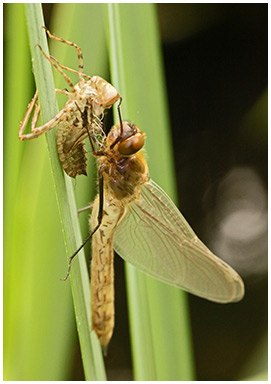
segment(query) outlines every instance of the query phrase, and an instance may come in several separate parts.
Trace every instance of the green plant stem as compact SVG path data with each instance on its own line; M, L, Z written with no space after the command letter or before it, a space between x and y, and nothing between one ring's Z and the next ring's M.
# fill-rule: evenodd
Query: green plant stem
M110 47L111 54L112 82L117 88L123 98L122 109L123 120L128 119L139 126L147 135L147 142L146 146L149 162L150 176L164 188L171 197L175 196L175 183L166 96L162 67L156 11L154 4L108 4L108 11ZM135 380L192 380L194 375L188 311L185 293L175 288L168 286L148 277L126 263L129 312Z
M73 262L70 279L71 283L76 319L86 380L105 380L105 374L100 346L94 332L89 333L91 328L90 319L90 295L88 274L84 256L82 251ZM40 4L26 4L26 11L31 51L33 60L35 79L39 94L39 99L42 111L43 120L48 122L57 112L57 104L55 94L51 65L42 55L36 45L37 43L41 45L46 54L48 54L48 48L44 29L42 27L44 23L41 6ZM71 179L64 174L59 162L56 150L56 135L55 130L51 130L47 135L48 150L51 163L53 176L57 198L67 254L69 256L79 247L82 242L77 217L77 211L75 203Z

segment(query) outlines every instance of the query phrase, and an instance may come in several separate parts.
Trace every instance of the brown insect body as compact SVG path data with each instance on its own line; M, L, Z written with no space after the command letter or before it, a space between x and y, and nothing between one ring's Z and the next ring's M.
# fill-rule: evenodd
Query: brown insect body
M109 108L119 99L119 95L113 86L99 76L93 76L90 80L86 81L82 79L74 88L69 100L64 107L68 112L62 116L58 124L57 139L57 149L60 161L65 171L69 176L74 178L80 174L86 174L86 166L87 160L84 140L89 136L99 148L104 148L106 136L104 134L100 116L103 114L104 110Z
M125 139L119 143L111 150L110 148L120 133L120 126L118 125L112 128L107 138L107 147L103 156L99 157L98 162L99 172L103 175L104 181L104 203L102 223L97 231L93 236L92 243L91 284L91 293L92 325L103 347L107 346L112 336L114 325L114 270L113 263L114 259L113 242L113 235L116 227L128 208L130 203L139 197L141 185L149 181L148 170L142 151L134 153L129 156L122 155L119 151L119 146L125 146ZM139 136L142 138L141 142L143 147L144 141L144 136L138 127L123 121L124 138L127 134L129 143L134 138L137 144ZM90 223L92 230L97 224L97 219L99 207L99 198L97 195L93 208Z
M124 139L119 142L112 150L110 148L116 139L120 134L120 125L114 126L110 131L107 137L107 148L106 155L98 160L98 169L102 172L104 179L105 191L114 197L114 198L122 201L124 205L134 200L138 195L142 184L146 183L149 179L148 174L148 168L145 160L143 151L137 152L144 146L144 136L138 127L127 122L123 122L123 135ZM120 148L126 150L125 145L131 153L128 155L120 153ZM141 140L140 146L138 146L139 137Z
M37 90L29 105L23 120L20 124L19 133L20 140L26 140L36 138L58 125L57 142L57 149L60 161L65 171L69 176L74 178L80 174L86 174L86 163L87 161L84 140L88 137L92 140L92 144L100 149L104 148L105 136L103 130L102 121L104 110L112 107L114 103L120 99L120 96L115 88L105 80L98 76L91 77L83 73L83 57L81 49L74 43L53 35L44 27L47 33L50 38L61 42L76 48L78 57L78 71L71 69L60 64L55 58L47 56L39 45L38 46L44 56L61 74L69 86L71 91L56 89L56 92L63 94L69 99L61 110L49 121L40 127L36 127L37 120L40 112L40 108ZM69 77L64 73L62 69L78 74L79 81L75 86ZM31 129L33 133L23 134L25 128L35 105L36 105L32 120Z
M72 91L56 89L57 93L63 94L69 98L64 107L49 121L40 127L36 127L40 110L37 90L29 105L19 130L19 140L34 139L58 125L57 148L61 163L68 176L75 177L79 174L86 174L86 151L84 141L89 136L94 156L98 157L99 179L99 194L94 201L90 224L92 230L88 237L75 253L70 257L68 271L64 281L68 277L72 260L92 236L91 293L92 324L102 346L106 348L112 336L114 325L114 287L113 248L125 260L143 272L165 283L172 285L209 300L220 303L238 302L244 295L244 284L238 273L212 253L199 239L173 202L162 189L148 175L148 168L141 150L144 144L144 134L134 125L124 122L114 126L106 137L103 131L102 121L104 110L112 107L120 96L115 88L99 76L91 77L83 73L83 56L80 48L74 43L52 35L47 29L48 37L76 48L78 59L78 71L63 66L54 58L45 54L40 46L41 53L62 75ZM75 86L62 69L78 74L80 80ZM25 128L35 105L31 126L32 133L22 134Z

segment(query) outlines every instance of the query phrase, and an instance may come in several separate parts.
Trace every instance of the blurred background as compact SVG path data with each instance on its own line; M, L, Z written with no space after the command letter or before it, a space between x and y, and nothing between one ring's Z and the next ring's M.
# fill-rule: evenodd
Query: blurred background
M189 302L196 373L197 380L266 379L267 369L267 51L267 4L157 4L157 9L171 122L172 137L180 210L198 235L212 250L237 270L244 280L246 288L245 298L238 304L220 305L189 295ZM56 229L42 223L32 225L44 210L50 218L50 222L59 220L53 188L47 191L23 189L22 180L45 177L35 173L39 160L47 181L51 179L47 154L40 141L26 143L36 153L35 162L23 154L23 144L17 140L18 122L11 120L20 98L24 100L20 112L20 120L34 91L34 83L27 89L19 84L10 86L10 78L31 78L31 67L27 44L11 47L13 33L26 34L25 20L15 23L14 17L22 14L21 5L4 5L4 114L4 156L5 272L6 276L4 316L18 324L16 334L6 336L6 360L15 348L19 355L25 354L26 339L33 337L34 328L29 329L27 335L23 327L36 315L47 327L51 314L34 311L28 318L17 316L18 307L13 305L20 286L28 289L29 301L34 300L38 304L41 299L35 296L34 288L48 278L44 273L49 271L52 282L52 293L48 292L48 300L56 299L51 311L58 311L59 322L54 318L49 327L62 325L65 329L63 346L55 345L55 353L63 359L56 358L55 369L61 365L65 374L57 376L52 370L53 380L84 380L69 287L58 282L66 268L66 258L59 257L57 268L50 269L51 244L47 240L44 246L36 239L37 233L45 234L52 240L59 239L56 254L64 253L60 226ZM123 262L116 256L116 328L110 346L110 352L105 361L109 380L133 380L132 371ZM68 22L62 15L62 4L43 4L46 25L55 32L54 24ZM20 253L24 244L29 252L34 246L35 238L39 250L36 257L43 260L38 273L25 257L22 265L10 255ZM91 196L79 197L80 185L88 181L76 181L76 191L80 206L85 206ZM109 70L98 65L85 73L104 75ZM17 173L7 171L13 149L13 161L18 162ZM80 218L84 238L88 230L86 215ZM69 38L79 44L85 53L89 47L82 45L75 32ZM12 47L17 53L10 66L6 64ZM16 141L11 147L8 132L11 128ZM25 277L30 270L35 281L32 286ZM27 206L29 211L26 224L22 209ZM17 232L16 244L7 236ZM60 301L58 295L66 291L65 299ZM16 223L12 222L12 213L16 214ZM43 196L37 201L36 194L41 192ZM45 328L43 338L50 337ZM16 193L8 186L18 187ZM18 363L26 369L22 360ZM22 55L26 60L25 68ZM10 276L11 267L15 268Z
M237 305L219 306L193 296L189 296L197 372L199 380L231 380L244 374L240 367L250 360L251 371L257 354L263 368L268 365L263 352L267 347L267 119L267 4L190 4L166 5L160 4L158 8L163 47L179 198L179 207L201 239L209 245L212 250L236 269L244 279L246 290L245 299Z

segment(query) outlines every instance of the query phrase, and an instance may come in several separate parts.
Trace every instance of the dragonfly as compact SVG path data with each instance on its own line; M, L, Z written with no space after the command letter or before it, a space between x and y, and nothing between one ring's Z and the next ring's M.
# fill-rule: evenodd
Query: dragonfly
M242 279L235 270L212 253L197 236L171 199L160 186L150 179L143 148L145 140L145 135L137 126L125 121L112 127L107 137L105 149L98 153L94 153L97 157L99 181L99 192L94 201L90 221L91 233L82 245L69 260L69 268L65 280L69 273L72 259L90 238L92 238L91 284L91 300L92 326L97 335L102 347L106 348L110 341L114 327L114 250L125 260L143 272L165 283L175 286L200 297L219 303L227 303L240 301L244 295L244 285Z
M19 140L27 140L39 137L39 136L57 126L57 148L59 159L65 172L71 177L74 178L78 175L82 174L86 175L87 158L86 156L87 152L84 141L87 137L96 148L103 148L106 137L103 128L103 119L104 111L111 108L118 100L121 102L121 98L117 90L109 83L99 76L90 76L83 73L83 56L82 51L78 45L62 38L52 35L46 27L43 27L50 38L76 48L78 59L78 71L67 67L60 64L58 60L52 56L47 56L39 44L37 45L43 55L57 70L62 75L72 91L56 89L56 93L63 94L68 97L68 100L62 109L49 121L43 125L38 127L36 126L40 112L40 105L38 101L38 91L36 91L33 98L29 104L23 120L20 124L19 131ZM78 74L79 78L79 82L75 85L62 69ZM31 124L32 133L23 134L35 105L35 108Z

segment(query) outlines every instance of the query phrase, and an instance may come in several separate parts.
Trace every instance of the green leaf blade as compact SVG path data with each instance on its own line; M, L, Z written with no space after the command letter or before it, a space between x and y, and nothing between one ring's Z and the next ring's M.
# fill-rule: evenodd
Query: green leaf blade
M82 354L84 369L87 380L105 380L105 374L100 346L97 339L91 330L90 315L90 294L88 274L83 252L81 251L76 260L73 262L71 274L71 284L78 331ZM26 4L26 10L30 35L30 42L34 63L35 74L44 121L50 120L57 112L57 106L54 88L51 65L41 54L36 46L38 42L47 54L48 51L45 31L41 28L44 24L41 11L40 6L36 4ZM55 130L53 130L47 133L49 156L51 161L57 198L67 253L69 256L80 246L82 242L77 216L77 210L73 190L72 180L64 174L59 162L56 150Z
M163 74L155 6L151 4L108 4L108 10L111 62L113 82L123 98L121 110L123 119L127 119L138 125L147 135L146 147L149 161L150 176L163 187L173 199L176 195L175 183L166 96ZM172 287L167 286L138 272L135 268L126 265L133 354L134 371L136 380L190 380L194 379L191 342L189 337L190 331L185 293Z

